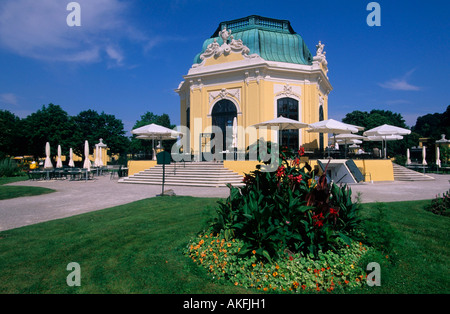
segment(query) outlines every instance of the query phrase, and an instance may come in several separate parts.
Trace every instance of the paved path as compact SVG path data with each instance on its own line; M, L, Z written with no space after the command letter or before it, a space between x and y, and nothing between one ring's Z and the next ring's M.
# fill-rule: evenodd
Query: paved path
M110 180L109 176L102 176L89 181L71 181L65 180L59 181L55 180L47 181L27 181L17 182L9 185L35 186L46 187L56 190L56 192L37 196L23 197L6 200L0 200L0 231L11 229L50 220L63 218L88 212L116 206L147 198L154 197L161 192L161 186L130 184L119 184L116 179ZM450 187L450 175L431 175L437 179L433 181L399 182L387 182L365 183L350 186L355 198L360 191L362 202L416 200L433 198L438 194L448 191ZM183 195L201 197L228 197L229 188L213 188L165 186L165 190L171 189L178 195Z

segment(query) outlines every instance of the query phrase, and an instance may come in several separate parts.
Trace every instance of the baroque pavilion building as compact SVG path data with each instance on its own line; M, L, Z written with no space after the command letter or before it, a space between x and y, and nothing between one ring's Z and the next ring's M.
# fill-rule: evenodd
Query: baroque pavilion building
M275 142L278 136L274 131L253 136L256 129L249 126L282 116L309 124L328 119L328 96L332 88L328 76L328 67L323 44L319 42L313 55L301 36L295 32L289 21L274 19L253 15L247 17L229 21L221 22L211 37L205 40L201 50L195 57L191 67L176 91L180 97L181 125L188 127L190 131L186 139L190 151L195 157L209 149L208 144L215 127L223 131L223 150L230 150L230 131L235 117L239 128L237 139L237 151L243 151L261 137ZM280 131L280 140L283 146L296 150L301 146L308 150L323 149L327 144L327 137L318 133L311 133L301 130Z

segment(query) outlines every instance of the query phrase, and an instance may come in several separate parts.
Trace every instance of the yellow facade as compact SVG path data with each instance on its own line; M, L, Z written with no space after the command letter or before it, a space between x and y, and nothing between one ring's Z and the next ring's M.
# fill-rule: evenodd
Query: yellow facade
M229 35L234 33L229 30L225 37L219 32L223 40L222 46L216 38L208 46L200 57L202 62L193 65L176 91L180 96L181 125L189 127L188 145L191 152L195 156L206 149L205 143L200 143L201 133L211 133L213 122L212 115L215 105L224 99L232 102L236 108L238 129L237 144L237 151L243 151L259 138L263 138L267 141L277 141L278 135L277 131L259 132L250 126L273 119L278 117L277 106L277 100L284 98L288 98L298 102L298 120L308 124L328 119L328 95L332 88L327 76L328 68L322 44L315 57L305 64L283 62L267 60L256 54L250 54L246 40L235 40ZM298 146L303 146L308 150L319 149L319 133L309 133L302 129L298 136ZM270 30L270 36L286 36L297 36L290 34ZM323 136L323 147L327 146L327 136ZM289 23L285 21L270 20L274 22ZM266 19L258 17L249 17L249 22L253 18ZM232 20L228 25L234 25ZM318 113L322 111L322 118ZM221 31L227 31L225 27Z

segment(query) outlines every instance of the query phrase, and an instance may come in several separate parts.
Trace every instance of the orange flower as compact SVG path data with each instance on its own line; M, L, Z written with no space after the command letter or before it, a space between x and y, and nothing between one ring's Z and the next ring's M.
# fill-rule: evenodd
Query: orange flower
M254 250L251 252L254 254L256 254L256 251Z

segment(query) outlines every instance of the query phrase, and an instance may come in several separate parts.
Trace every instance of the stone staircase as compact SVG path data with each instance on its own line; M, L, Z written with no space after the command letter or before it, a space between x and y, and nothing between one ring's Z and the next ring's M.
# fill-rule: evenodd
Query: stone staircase
M391 164L393 165L394 179L396 181L427 181L434 180L434 178L430 176L424 174L407 168L394 163Z
M186 186L209 187L225 187L228 183L234 186L243 186L243 176L240 175L224 167L223 163L211 162L188 162L184 163L172 163L169 165L165 165L165 179L164 184L168 186ZM156 165L156 166L127 177L119 179L119 183L145 184L154 185L162 185L163 169L163 165Z

